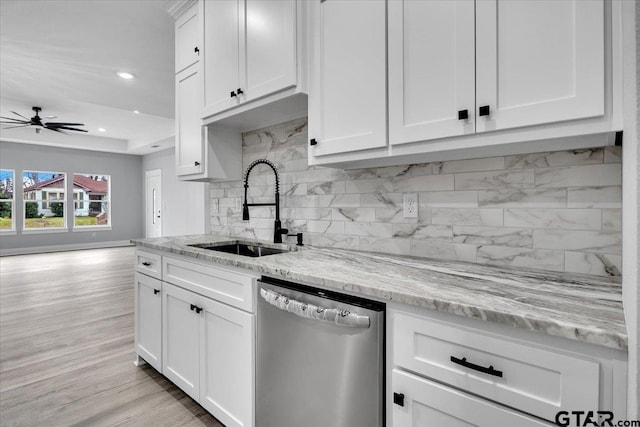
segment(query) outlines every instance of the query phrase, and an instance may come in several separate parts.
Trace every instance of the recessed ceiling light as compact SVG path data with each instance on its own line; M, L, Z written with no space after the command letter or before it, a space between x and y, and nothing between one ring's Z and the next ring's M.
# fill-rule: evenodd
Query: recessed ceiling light
M140 114L140 111L138 110L133 110L133 113L136 114Z
M104 128L98 128L98 131L101 132L106 132L106 129Z
M122 78L125 79L132 79L134 77L133 74L126 72L118 72L117 75Z

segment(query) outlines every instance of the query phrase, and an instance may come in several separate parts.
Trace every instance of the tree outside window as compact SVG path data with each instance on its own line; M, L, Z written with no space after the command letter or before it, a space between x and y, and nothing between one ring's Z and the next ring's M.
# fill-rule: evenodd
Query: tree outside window
M24 229L66 228L65 213L65 208L66 174L58 172L23 171L22 180L23 180L24 206Z
M111 225L110 204L110 184L111 180L109 175L99 174L73 174L74 224L74 228L89 227L107 227Z
M11 231L15 230L14 215L14 170L0 169L0 231Z

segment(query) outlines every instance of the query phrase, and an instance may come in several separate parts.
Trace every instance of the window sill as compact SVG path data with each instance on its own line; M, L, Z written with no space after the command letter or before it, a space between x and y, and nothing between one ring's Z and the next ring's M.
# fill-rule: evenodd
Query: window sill
M15 230L0 230L0 236L4 236L17 235L17 231Z
M25 235L28 234L38 234L59 233L63 233L68 232L68 228L43 228L39 229L22 229L21 234Z
M85 227L77 227L73 228L72 232L86 232L105 231L111 231L113 227L109 226L87 226Z

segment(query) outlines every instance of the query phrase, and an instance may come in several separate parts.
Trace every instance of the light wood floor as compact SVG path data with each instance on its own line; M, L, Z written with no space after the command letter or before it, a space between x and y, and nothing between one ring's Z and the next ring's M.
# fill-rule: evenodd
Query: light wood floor
M194 401L148 365L137 368L133 366L134 354L134 251L133 247L114 248L4 257L0 258L0 426L72 426L76 425L105 426L125 425L134 426L222 426Z

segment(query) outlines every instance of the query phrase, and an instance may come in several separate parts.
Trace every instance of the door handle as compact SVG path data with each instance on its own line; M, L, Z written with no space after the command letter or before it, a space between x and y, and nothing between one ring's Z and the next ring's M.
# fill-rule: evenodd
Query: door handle
M499 377L503 377L503 371L495 370L493 366L486 367L472 363L467 361L466 357L463 357L462 359L451 356L450 361L456 364L458 364L467 368L481 372L486 374L495 376Z

